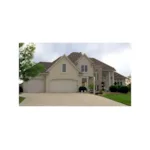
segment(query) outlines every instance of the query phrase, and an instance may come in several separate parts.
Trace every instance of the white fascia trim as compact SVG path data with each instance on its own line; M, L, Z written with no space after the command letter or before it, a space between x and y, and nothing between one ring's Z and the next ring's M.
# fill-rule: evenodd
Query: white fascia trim
M46 72L48 72L61 60L65 57L75 69L79 72L80 72L78 69L71 61L66 55L62 55L64 56L60 56L62 57L56 61Z
M54 67L63 57L62 55L51 67L46 70L46 72L49 72L53 66Z

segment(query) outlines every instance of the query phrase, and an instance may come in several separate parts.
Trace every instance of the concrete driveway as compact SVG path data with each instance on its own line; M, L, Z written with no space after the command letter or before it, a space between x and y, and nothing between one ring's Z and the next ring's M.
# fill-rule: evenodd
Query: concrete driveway
M127 106L123 104L122 104L106 98L99 96L91 94L83 93L42 93L34 94L28 93L24 93L19 96L25 97L25 99L21 104L20 102L20 106Z

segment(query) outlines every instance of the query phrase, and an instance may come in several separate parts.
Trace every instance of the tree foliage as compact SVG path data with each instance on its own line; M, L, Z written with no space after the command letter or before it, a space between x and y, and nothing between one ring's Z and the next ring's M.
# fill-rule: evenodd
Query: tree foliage
M34 53L36 46L35 48L35 44L31 43L30 43L26 45L23 43L19 43L19 78L24 81L28 81L29 79L34 77L38 75L42 72L43 72L45 68L44 67L43 65L34 63L33 60Z

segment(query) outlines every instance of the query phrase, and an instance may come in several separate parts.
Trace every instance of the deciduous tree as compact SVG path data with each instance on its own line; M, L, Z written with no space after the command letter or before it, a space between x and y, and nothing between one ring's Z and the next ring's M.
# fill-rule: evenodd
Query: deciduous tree
M33 62L33 58L36 46L35 48L35 44L31 43L30 43L26 45L23 43L19 43L19 76L20 80L27 81L31 78L32 78L38 75L42 72L43 72L45 68L44 67L44 66L38 63L39 64L37 64Z

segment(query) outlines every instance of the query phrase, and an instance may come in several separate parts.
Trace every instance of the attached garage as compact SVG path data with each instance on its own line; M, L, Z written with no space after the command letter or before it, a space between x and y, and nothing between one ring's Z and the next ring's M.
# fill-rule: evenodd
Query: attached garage
M59 93L70 93L77 92L78 87L77 84L77 80L66 80L62 79L64 80L51 80L49 84L49 92L53 92L56 93L54 92Z
M27 81L29 82L24 82L23 85L23 91L26 93L44 93L45 92L45 88L44 79L33 79L31 80Z

